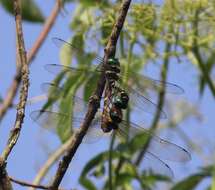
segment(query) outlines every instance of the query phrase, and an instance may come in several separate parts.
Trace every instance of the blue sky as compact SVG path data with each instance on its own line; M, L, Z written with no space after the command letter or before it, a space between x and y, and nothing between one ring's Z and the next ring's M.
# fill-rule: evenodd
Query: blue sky
M181 86L186 91L182 96L175 95L170 97L171 99L176 98L181 98L196 104L200 110L203 116L203 122L199 122L193 119L183 123L179 126L183 129L188 136L198 143L205 144L205 148L203 154L204 157L211 155L211 159L213 159L214 152L210 152L210 148L213 149L215 142L214 124L215 102L208 88L207 87L202 98L198 97L198 82L197 77L198 73L195 67L187 62L177 64L173 62L170 66L170 74L168 80ZM22 132L18 142L10 156L8 162L8 171L10 175L16 178L28 181L32 181L36 174L39 167L43 164L47 157L47 148L50 152L59 145L59 141L55 135L41 129L30 119L29 114L32 110L38 109L40 105L27 106L25 120ZM44 71L44 65L50 63L59 63L58 54L59 49L51 42L51 37L60 37L67 40L71 35L71 31L67 28L70 20L71 14L65 17L59 16L55 25L30 67L30 81L29 98L41 94L40 84L51 80L54 76ZM0 6L0 21L1 25L0 46L0 61L1 59L0 82L1 86L0 90L0 94L4 96L8 88L15 73L15 25L14 18L6 12ZM81 145L81 148L76 155L66 176L63 182L63 186L69 188L74 187L77 183L77 176L81 168L88 159L93 156L96 152L92 154L91 150L99 151L106 149L105 141L102 145L99 143L87 145ZM183 164L177 164L168 162L174 171L176 180L184 176L197 170L199 166L203 166L206 162L201 160L197 154L191 150L192 159L189 163ZM0 149L2 152L8 137L9 131L13 126L15 119L15 110L11 109L7 114L0 125ZM31 48L41 29L41 25L24 22L23 27L26 47L27 51ZM155 67L148 67L144 72L146 75L155 77L159 72L159 68ZM47 16L55 3L50 0L41 8L43 12ZM169 131L165 131L162 135L172 140L174 132ZM67 9L71 13L74 7L70 5ZM183 145L183 141L175 140L181 145ZM38 0L38 5L42 4L43 0ZM198 188L203 189L204 184ZM16 189L22 189L20 186ZM56 167L51 170L55 171Z

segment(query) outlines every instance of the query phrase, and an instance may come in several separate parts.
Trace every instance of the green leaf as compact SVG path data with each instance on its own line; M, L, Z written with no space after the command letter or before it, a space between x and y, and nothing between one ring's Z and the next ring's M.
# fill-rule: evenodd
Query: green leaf
M133 179L136 177L132 174L127 172L124 172L120 174L119 175L117 179L116 184L117 186L121 186L125 184L129 184L132 180Z
M78 56L79 54L76 55L76 53L80 53L80 52L73 51L72 47L68 46L68 44L65 44L61 47L60 52L60 58L61 64L66 66L70 66L72 61L73 56ZM68 40L68 43L70 43L74 45L78 48L78 51L80 50L82 53L84 45L83 36L82 34L76 34L76 35L72 37L72 38ZM78 57L77 58L78 60Z
M74 75L70 75L64 84L63 89L63 95L61 99L60 100L60 107L59 105L60 110L58 110L62 113L65 113L71 116L66 122L59 127L57 131L60 138L62 142L65 142L71 135L72 129L71 122L72 124L73 108L73 103L75 102L72 102L74 96L76 92L79 87L83 82L84 81L83 74L79 73L78 73Z
M81 0L80 1L80 3L87 7L95 6L99 3L96 1L82 0Z
M98 168L96 167L104 165L105 161L109 160L108 159L109 153L109 151L105 151L107 152L103 152L97 155L93 158L87 163L82 171L82 172L79 179L80 184L81 184L85 187L90 187L91 184L90 183L89 179L87 179L87 176L90 172L91 171L95 168Z
M100 1L96 0L91 1L87 0L80 0L80 3L84 5L86 8L98 6L108 6L108 2L105 0L98 0Z
M21 3L22 16L23 20L33 22L44 22L44 17L38 6L37 6L33 0L22 0ZM10 14L14 14L13 5L13 1L9 0L1 0L1 2L3 6Z
M90 96L91 96L94 91L96 87L99 76L99 73L96 73L91 76L90 77L87 81L84 89L84 100L87 101L88 101Z
M44 105L43 104L42 110L46 110L50 108L51 108L51 107L60 97L60 92L56 89L51 89L53 88L49 89L49 91L47 95L48 95L48 99ZM53 85L54 83L57 87L60 83L62 79L63 81L64 74L66 73L60 73L60 74L56 76L56 77L53 81Z
M109 156L109 151L105 151L107 152L103 152L97 155L93 158L87 163L82 171L81 176L81 178L86 176L92 169L98 167L96 166L100 164L104 164L104 162L108 160ZM119 152L113 152L113 158L116 158L120 156Z
M81 178L79 182L80 182L81 185L82 183L82 187L83 185L86 189L91 190L97 190L97 189L93 182L92 183L89 179L85 178Z
M182 181L181 181L174 186L171 190L189 190L187 189L191 190L195 188L207 175L206 175L202 173L198 174L192 175Z
M65 44L65 45L62 46L60 50L60 61L62 65L69 66L71 64L72 58L72 52L70 47L69 49L69 46ZM68 42L70 42L69 40Z
M103 176L104 176L105 172L105 168L104 165L98 165L95 170L94 172L93 170L92 176L97 177L95 178L99 178Z
M144 132L145 133L140 133L135 136L127 143L122 143L118 145L117 150L118 150L124 153L124 154L126 153L131 155L137 151L143 148L145 144L146 143L147 143L150 137L150 135L149 135Z

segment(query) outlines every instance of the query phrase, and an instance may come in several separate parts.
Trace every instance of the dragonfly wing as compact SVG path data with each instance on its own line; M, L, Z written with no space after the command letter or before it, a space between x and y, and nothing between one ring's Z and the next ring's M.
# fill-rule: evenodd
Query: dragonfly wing
M64 89L58 86L56 85L58 84L50 83L42 83L41 86L41 90L48 95L49 98L53 98L56 99L62 94L63 90Z
M191 156L189 152L182 147L179 146L175 144L160 138L157 136L153 136L150 142L148 149L149 151L154 153L154 154L159 156L160 158L172 161L183 162L189 161L191 158Z
M63 86L61 87L60 88L57 84L51 83L43 83L41 86L43 92L48 94L48 97L52 98L56 98L65 93L65 90ZM88 103L86 102L82 99L76 96L72 96L71 103L73 103L73 110L75 114L78 114L77 117L84 117L84 116L86 112L88 107Z
M132 79L134 79L135 83L136 83L135 88L135 90L140 91L138 92L143 93L147 88L149 89L156 90L160 91L160 90L164 84L165 87L167 92L173 93L180 94L184 92L182 88L181 87L177 85L172 83L164 82L147 77L137 73L131 73ZM77 55L80 57L82 57L87 53L81 48L83 45L75 43L71 43L59 38L53 38L52 40L56 46L60 47L64 46L68 47L68 50ZM104 63L104 59L101 57L97 55L95 55L94 58L97 64L96 65ZM53 71L53 67L51 70L48 65L46 68L51 72ZM63 70L65 71L67 70L68 72L68 67L67 67ZM99 68L99 67L100 66L96 67ZM87 48L90 49L92 48Z
M44 128L47 129L56 133L56 129L61 125L67 120L69 119L69 117L68 115L55 112L42 110L37 110L32 112L31 112L30 116L32 119L34 121L39 125Z
M134 88L139 92L142 94L143 93L148 89L160 92L164 85L166 92L176 94L182 94L184 91L181 87L175 84L167 82L165 82L153 79L149 77L144 76L140 74L134 73L132 73L132 78L134 75L135 83L136 83Z
M170 167L158 157L150 152L146 151L143 158L142 159L138 168L140 168L137 170L141 173L144 171L148 172L152 172L154 174L158 174L170 177L173 177L173 173ZM124 128L123 130L121 126L119 129L114 131L118 137L125 139L127 137L126 134L125 130ZM135 154L134 158L134 162L137 158L137 156L140 154ZM137 132L136 130L135 132Z
M158 158L158 157L153 154L149 152L145 152L144 156L138 167L139 172L146 171L152 172L153 174L157 174L169 177L170 178L172 178L174 175L172 170L169 165L164 162Z
M96 117L92 122L88 129L87 134L84 136L83 141L85 143L89 144L94 143L101 139L102 138L104 134L101 128L101 122L100 117ZM74 131L77 131L80 127L84 120L84 118L74 118L72 124L72 125L74 129Z
M151 133L147 130L133 123L129 123L125 121L121 121L123 122L120 125L120 130L122 130L125 134L125 136L127 132L129 139L130 139L134 137L138 134L140 133L144 133L147 136L151 138L150 143L148 147L147 152L153 153L153 154L162 159L179 162L185 162L190 160L191 158L190 154L188 151L181 147L171 142L165 140ZM129 130L126 130L126 127L129 127Z
M68 42L62 39L55 37L56 38L52 38L53 43L58 47L63 47L63 46L67 48L66 50L73 54L78 55L76 56L82 57L88 53L84 51L82 47L83 47L83 44L78 44L76 41L75 44L71 42ZM97 55L93 53L94 54L93 58L94 56L94 62L96 65L100 64L104 62L104 59L98 55ZM90 50L93 48L88 47L86 49ZM91 53L92 55L92 52Z
M98 141L99 140L103 137L104 137L104 133L101 128L101 117L100 113L98 113L95 118L92 122L88 130L87 135L85 138L85 142L89 143L93 143Z
M38 124L44 128L54 132L56 133L57 128L62 126L67 120L68 122L69 117L68 115L56 112L46 111L40 110L36 110L38 111L33 111L30 115L31 118ZM100 127L100 119L96 119L94 120L93 120L88 130L88 131L83 140L83 142L88 143L93 143L99 140L103 135L103 133ZM71 133L73 128L74 131L77 131L80 127L84 119L85 118L77 118L76 117L72 118L71 128Z
M79 76L81 74L95 74L95 72L100 72L100 70L99 70L95 67L89 67L89 65L86 65L86 67L77 68L73 67L67 66L56 64L47 64L46 66L45 64L45 69L49 72L53 74L68 74L73 77Z
M165 112L154 103L145 97L134 90L135 89L129 88L128 93L129 91L129 103L132 109L139 111L137 112L142 111L146 111L144 112L155 114L158 110L159 109L160 109L160 113L161 113L160 117L162 118L166 118L167 117Z

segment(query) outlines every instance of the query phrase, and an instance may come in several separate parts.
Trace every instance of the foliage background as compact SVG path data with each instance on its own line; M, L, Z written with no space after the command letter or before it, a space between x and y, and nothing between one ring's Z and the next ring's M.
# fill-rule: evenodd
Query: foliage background
M213 93L213 89L209 88L206 81L205 73L202 72L198 63L198 56L192 47L197 39L198 43L196 47L198 47L202 58L201 63L205 65L206 70L210 75L212 81L213 77L213 60L214 54L213 50L214 38L214 5L213 1L181 1L165 1L165 6L159 8L164 2L158 1L154 1L154 6L141 6L142 1L133 1L136 5L133 4L130 12L129 17L124 29L126 42L124 51L118 52L120 58L128 54L129 48L137 36L142 38L143 48L134 47L135 59L135 63L132 58L131 64L136 63L135 68L132 64L132 69L138 69L142 66L141 72L147 75L155 78L159 78L163 55L164 46L166 41L171 42L177 51L172 51L173 56L179 55L180 60L176 57L171 59L168 71L168 80L182 86L186 93L181 96L168 95L169 117L167 121L161 121L161 136L173 141L178 144L188 147L192 155L192 161L186 164L177 164L168 162L175 174L175 182L192 174L200 172L202 167L213 165L214 157L214 119L213 115L215 106ZM93 36L95 39L87 41L88 46L96 45L101 48L99 49L102 56L102 47L110 31L115 18L117 7L116 2L108 5L106 1L100 4L92 3L83 0L75 3L68 2L65 7L68 13L61 14L43 46L33 62L30 69L31 85L29 93L29 97L37 95L41 93L40 86L41 82L51 81L54 77L45 71L43 66L48 63L59 63L59 59L58 55L59 51L51 41L51 37L61 37L68 40L74 35L78 40L83 33L87 32L86 39ZM32 181L39 167L47 159L47 155L55 149L61 144L59 138L55 135L41 129L28 117L29 112L41 106L37 104L28 107L21 137L8 163L8 169L9 175L28 181ZM2 0L2 5L6 5L0 7L0 17L3 24L1 28L0 42L1 56L1 64L2 68L0 71L1 81L1 96L3 97L15 72L15 50L14 19L5 9L10 10L10 7L6 1ZM53 6L54 2L49 0L44 6L43 1L34 1L38 6L39 13L31 2L27 9L23 8L23 17L29 21L24 21L24 29L26 48L29 49L38 35L41 28L41 23L48 14ZM63 187L71 188L78 185L77 179L83 167L88 160L99 152L108 148L108 144L105 140L101 143L86 145L83 144L76 155L74 161L63 182ZM5 143L9 133L9 129L13 124L15 114L15 110L11 109L5 117L1 124L0 131L1 135L0 142L0 148L3 149ZM205 189L213 184L213 178L207 178L205 181L205 175L201 175L200 180L204 179L203 183L199 185L196 189ZM199 34L196 38L195 28L196 10L200 10ZM68 65L69 56L61 53L61 61ZM192 184L197 180L188 180L184 189L191 189ZM213 170L212 166L209 168L206 176L211 176ZM24 6L32 1L25 1ZM164 127L172 128L167 130L163 130ZM50 177L55 168L50 171ZM48 177L44 182L50 181ZM128 61L125 57L124 64ZM154 49L159 56L157 58ZM146 114L145 118L151 117ZM96 150L93 154L91 150ZM199 179L199 175L197 177L193 179ZM174 128L177 123L178 127Z

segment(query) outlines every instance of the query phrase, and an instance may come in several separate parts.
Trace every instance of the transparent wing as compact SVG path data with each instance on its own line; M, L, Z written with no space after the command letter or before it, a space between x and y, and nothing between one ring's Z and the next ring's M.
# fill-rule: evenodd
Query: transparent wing
M76 55L81 57L82 56L87 53L82 49L81 48L80 49L81 45L78 45L76 41L76 43L77 45L74 44L66 41L62 39L58 38L54 37L56 38L52 38L52 40L57 47L61 47L64 46L68 47L68 50L72 51L70 52ZM104 62L103 58L97 55L94 55L95 64L100 64ZM86 48L89 49L91 48Z
M56 133L56 129L62 125L65 121L69 119L69 117L68 115L54 112L41 110L37 110L30 113L30 115L31 119L37 123L39 125L44 128Z
M47 64L46 66L45 64L45 69L49 72L53 74L66 74L64 73L70 74L70 75L75 77L76 76L82 74L88 74L92 75L96 73L94 72L99 72L101 71L96 69L98 68L91 66L90 68L89 65L86 65L86 67L76 68L68 66L61 65L57 64Z
M146 111L144 112L155 114L159 108L160 112L161 110L161 114L160 116L161 118L165 118L167 117L165 112L154 103L150 100L140 94L136 91L130 88L129 89L129 104L131 108L138 111L139 114L142 111Z
M53 98L59 97L60 96L64 96L65 91L64 87L60 87L53 83L43 83L41 86L41 88L43 92L48 94L48 97ZM88 103L86 102L82 99L76 96L72 96L71 103L73 103L73 111L76 115L76 117L84 117L86 113L88 107Z
M175 84L167 82L163 82L163 81L153 79L137 73L129 73L129 77L130 75L132 80L133 78L133 82L131 82L135 84L136 85L132 85L132 88L137 91L141 94L144 95L144 94L147 88L151 90L160 92L164 85L166 92L176 94L180 94L184 93L184 90L179 86Z
M57 128L62 126L69 118L69 116L65 114L54 112L49 111L37 110L38 111L33 111L30 115L31 118L39 125L44 128L48 129L49 131L53 131L56 133ZM98 141L103 135L103 133L100 127L100 120L98 119L94 119L96 120L93 120L88 130L88 131L83 140L86 143L93 143ZM77 131L80 127L83 121L83 118L78 118L74 117L72 118L71 129L71 133L73 128L74 131Z
M149 89L153 90L160 91L163 85L165 86L166 92L172 93L179 94L183 93L184 91L181 87L175 84L167 82L161 82L163 81L153 79L137 73L132 72L128 71L130 72L124 73L121 76L122 79L124 75L129 76L132 78L135 83L138 83L134 86L134 90L138 91L140 94L144 95L145 89ZM68 42L67 42L59 38L53 38L53 42L59 47L64 46L62 45L69 47L70 50L71 48L71 52L76 54L80 56L86 53L81 49L77 47L78 46ZM95 55L95 60L98 64L98 70L102 68L101 65L104 61L105 60L101 57L97 55Z
M190 160L192 158L191 157L188 151L181 147L171 142L165 140L157 136L152 134L147 130L133 123L129 123L123 120L119 126L119 130L121 130L121 134L122 133L130 139L134 137L138 134L140 133L144 133L148 136L149 136L151 140L147 150L147 152L149 152L153 154L162 159L179 162L185 162ZM125 127L129 127L129 131L125 129L127 128Z
M146 152L144 155L144 156L138 167L138 171L141 173L145 171L148 172L152 172L153 174L157 174L169 177L170 178L172 178L174 175L172 170L168 164L167 164L161 160L156 156L149 152Z
M155 155L148 151L146 151L143 158L142 159L139 165L138 164L138 169L139 173L147 172L151 172L154 174L158 174L170 177L173 177L173 172L169 165L164 162ZM126 132L120 128L119 129L114 131L119 138L126 138ZM135 154L133 158L133 161L136 161L139 154Z

